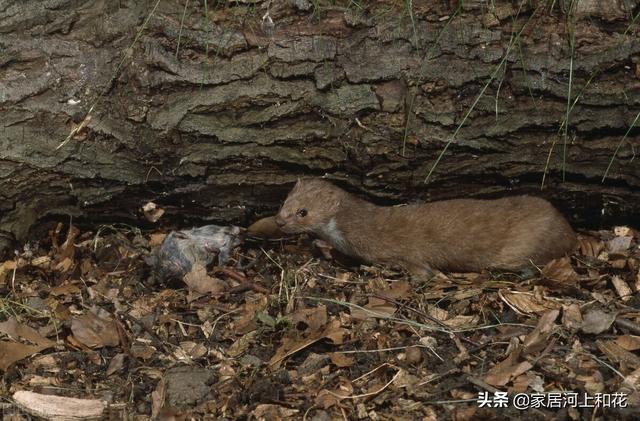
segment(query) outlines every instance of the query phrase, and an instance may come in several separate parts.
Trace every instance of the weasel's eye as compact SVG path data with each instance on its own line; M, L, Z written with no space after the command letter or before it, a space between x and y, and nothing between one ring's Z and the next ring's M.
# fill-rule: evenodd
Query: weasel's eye
M304 208L302 208L297 210L296 215L300 217L305 217L308 213L306 209Z

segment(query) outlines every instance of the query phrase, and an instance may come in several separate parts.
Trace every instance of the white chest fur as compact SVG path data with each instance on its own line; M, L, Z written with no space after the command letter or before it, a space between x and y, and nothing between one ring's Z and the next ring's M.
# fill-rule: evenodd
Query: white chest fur
M338 228L335 218L332 218L328 223L321 227L318 231L319 236L324 240L330 243L334 247L340 251L344 253L348 253L347 244L342 234Z

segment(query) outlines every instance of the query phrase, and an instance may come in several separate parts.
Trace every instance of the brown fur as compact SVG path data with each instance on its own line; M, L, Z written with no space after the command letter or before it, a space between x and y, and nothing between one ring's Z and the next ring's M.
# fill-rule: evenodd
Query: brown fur
M404 206L382 207L367 202L321 179L298 180L276 217L276 221L285 233L309 232L318 236L340 251L370 263L399 264L415 274L429 272L431 268L454 271L478 271L489 268L515 270L523 268L533 263L541 265L572 251L576 242L575 234L563 216L547 200L529 196L515 196L492 200L460 199Z

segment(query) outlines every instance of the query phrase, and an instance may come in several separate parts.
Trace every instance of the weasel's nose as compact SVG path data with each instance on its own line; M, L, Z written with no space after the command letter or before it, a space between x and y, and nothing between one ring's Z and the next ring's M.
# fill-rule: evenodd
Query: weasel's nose
M281 227L285 225L285 222L283 218L278 214L279 215L276 215L274 219L276 224L280 227Z

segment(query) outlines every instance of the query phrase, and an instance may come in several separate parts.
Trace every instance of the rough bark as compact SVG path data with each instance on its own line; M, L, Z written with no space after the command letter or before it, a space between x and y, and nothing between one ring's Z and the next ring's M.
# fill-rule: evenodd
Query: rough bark
M295 177L329 174L346 187L384 203L466 196L485 197L520 191L548 196L579 224L598 224L601 215L627 219L640 210L640 173L635 155L640 131L634 128L620 147L606 181L600 182L613 153L640 109L640 41L634 20L640 0L580 1L567 11L568 1L547 2L455 1L411 1L343 2L271 1L208 2L208 16L202 1L170 0L154 1L0 0L0 232L22 241L36 223L66 215L92 222L123 220L139 223L140 206L151 199L165 207L169 219L191 224L207 220L243 222L252 214L274 212ZM564 183L562 179L564 138L557 133L566 112L571 68L571 101L581 94L569 117ZM424 181L437 157L479 96L479 100L451 143L428 183ZM544 192L539 188L549 152L553 143ZM517 43L508 45L525 24ZM570 49L571 30L575 35L575 49ZM76 134L64 142L72 130L80 126Z

